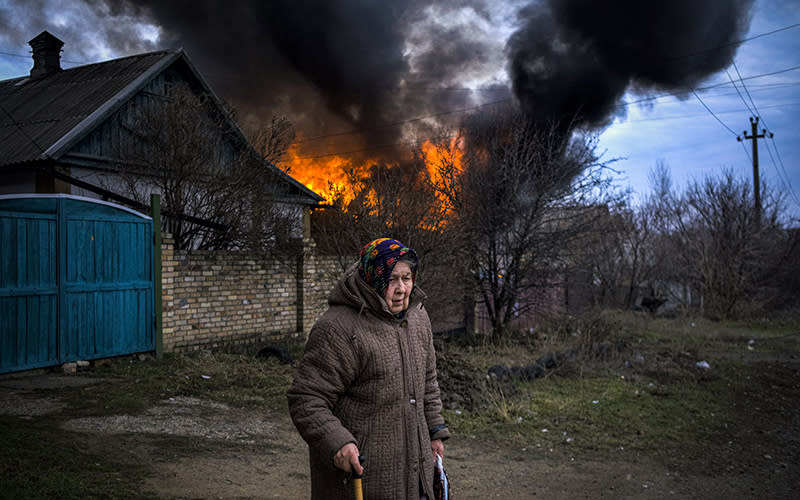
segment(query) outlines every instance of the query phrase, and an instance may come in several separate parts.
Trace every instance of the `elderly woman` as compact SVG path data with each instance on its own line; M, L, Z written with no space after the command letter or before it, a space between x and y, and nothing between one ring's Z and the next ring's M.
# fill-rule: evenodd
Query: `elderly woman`
M294 423L309 447L312 500L353 499L352 472L363 475L364 498L371 500L405 500L433 497L434 454L444 455L443 441L450 436L442 415L430 321L422 302L426 295L415 285L418 260L416 252L395 240L383 237L368 243L361 251L359 261L351 265L329 295L329 308L311 329L304 354L288 394L289 408ZM359 463L359 454L366 458L363 468Z

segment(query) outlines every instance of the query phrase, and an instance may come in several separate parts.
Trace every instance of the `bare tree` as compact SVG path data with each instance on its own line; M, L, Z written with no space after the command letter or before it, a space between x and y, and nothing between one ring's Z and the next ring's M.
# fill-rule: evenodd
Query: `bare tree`
M596 251L591 259L596 289L595 294L597 303L603 306L617 307L621 306L626 307L627 297L622 297L625 293L626 279L635 282L631 275L638 264L638 255L635 248L630 246L631 239L635 239L636 230L634 212L626 205L612 210L606 220L600 221L602 228L596 241Z
M436 328L449 329L446 321L454 293L460 301L461 295L453 288L453 282L462 283L453 277L458 271L453 259L453 254L443 231L446 216L431 187L425 158L420 150L413 160L390 166L375 163L365 170L355 169L347 171L343 189L331 188L331 203L326 207L316 210L312 218L312 233L321 252L337 256L342 269L352 263L364 244L378 237L393 237L414 248L422 260L418 282L428 295L427 307Z
M662 234L660 247L665 265L661 270L661 275L674 283L691 286L700 293L700 307L706 316L717 319L736 317L758 310L766 299L764 292L772 270L781 259L785 239L780 220L782 209L782 198L762 185L762 220L757 222L749 180L736 178L731 171L726 171L718 178L710 176L701 181L691 182L683 194L672 190L668 172L663 165L656 174L656 186L661 192L660 221Z
M652 250L657 240L657 208L660 200L654 196L650 196L639 207L634 207L630 197L617 205L611 206L608 218L598 221L595 244L592 258L598 305L618 307L629 309L639 305L638 301L641 293L640 286L653 278L653 270L658 268L661 254Z
M300 222L297 210L290 205L279 202L286 184L279 173L247 141L228 112L215 98L184 85L174 85L165 96L150 94L140 98L121 117L121 137L116 155L117 174L114 178L120 180L127 195L142 203L148 203L150 192L160 192L165 215L165 229L173 235L176 247L184 249L215 248L246 248L262 250L282 245L296 238ZM288 144L292 130L284 119L274 119L271 128L262 134L261 153L277 157Z
M296 136L294 130L293 125L289 119L284 116L272 116L270 122L267 126L258 128L250 132L249 136L251 144L260 155L263 160L275 165L279 165L286 152L293 142ZM285 166L284 170L287 174L290 173L290 166Z
M495 338L502 337L513 319L537 307L544 291L563 288L565 281L585 261L586 253L580 242L591 235L597 219L607 213L605 206L609 201L608 179L602 175L605 166L597 161L594 139L582 135L564 136L556 125L544 130L538 128L517 109L504 109L493 113L472 116L464 122L459 135L460 143L440 142L439 147L444 150L461 148L460 162L441 162L437 189L446 202L449 213L448 230L455 234L461 258L468 268L474 291L485 306Z

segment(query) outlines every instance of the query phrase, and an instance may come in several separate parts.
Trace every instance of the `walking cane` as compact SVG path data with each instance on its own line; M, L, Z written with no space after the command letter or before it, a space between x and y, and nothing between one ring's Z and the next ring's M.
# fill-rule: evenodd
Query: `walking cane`
M355 496L355 500L363 500L362 485L362 475L357 473L353 470L353 481ZM362 466L365 459L364 455L359 455L359 462Z

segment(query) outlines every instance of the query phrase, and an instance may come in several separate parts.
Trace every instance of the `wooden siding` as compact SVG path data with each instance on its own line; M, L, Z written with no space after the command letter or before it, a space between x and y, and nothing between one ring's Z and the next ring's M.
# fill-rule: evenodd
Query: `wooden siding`
M0 368L15 366L32 367L43 366L57 358L56 338L57 334L57 272L55 259L56 255L56 214L28 213L13 211L0 211Z
M62 196L0 199L0 333L0 373L53 365L71 361L86 360L149 351L154 349L152 265L152 220L136 213L107 204Z

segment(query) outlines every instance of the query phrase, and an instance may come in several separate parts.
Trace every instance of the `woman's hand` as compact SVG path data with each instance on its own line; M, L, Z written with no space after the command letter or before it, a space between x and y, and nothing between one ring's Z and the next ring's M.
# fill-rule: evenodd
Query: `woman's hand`
M363 474L363 468L359 462L359 451L356 445L352 442L346 444L336 452L333 460L336 467L348 473L354 471L358 474Z
M432 440L431 442L431 446L434 456L438 455L442 457L444 456L444 446L442 440Z

